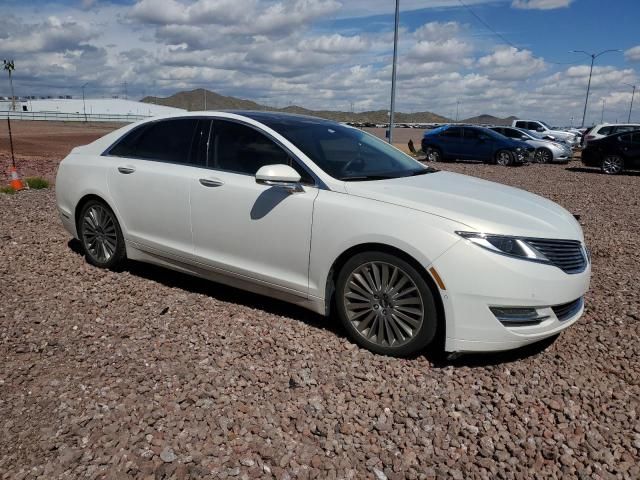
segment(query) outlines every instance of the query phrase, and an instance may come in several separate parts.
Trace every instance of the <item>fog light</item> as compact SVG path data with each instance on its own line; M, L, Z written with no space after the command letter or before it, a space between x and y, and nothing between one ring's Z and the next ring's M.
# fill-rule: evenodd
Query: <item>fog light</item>
M535 307L490 307L491 311L502 324L506 326L529 326L538 324L550 317L549 315L540 315Z

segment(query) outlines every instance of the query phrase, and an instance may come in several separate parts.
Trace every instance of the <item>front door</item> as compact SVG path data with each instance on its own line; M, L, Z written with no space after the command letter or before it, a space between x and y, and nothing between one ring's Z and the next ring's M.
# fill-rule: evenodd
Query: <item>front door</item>
M254 127L228 120L214 120L207 153L209 168L201 168L191 182L191 213L195 254L197 261L233 275L260 281L281 290L304 295L308 295L308 275L313 205L318 192L311 177L292 155ZM272 187L256 183L254 175L260 167L272 164L289 164L302 175L303 192L293 193L279 187Z

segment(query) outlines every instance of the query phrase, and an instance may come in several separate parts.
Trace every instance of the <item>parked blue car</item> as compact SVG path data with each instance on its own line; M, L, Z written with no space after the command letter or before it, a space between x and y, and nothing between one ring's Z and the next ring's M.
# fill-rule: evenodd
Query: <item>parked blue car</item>
M510 165L526 163L531 159L536 149L524 142L508 138L488 128L473 126L446 125L426 132L422 140L422 149L429 161L474 160L506 166Z

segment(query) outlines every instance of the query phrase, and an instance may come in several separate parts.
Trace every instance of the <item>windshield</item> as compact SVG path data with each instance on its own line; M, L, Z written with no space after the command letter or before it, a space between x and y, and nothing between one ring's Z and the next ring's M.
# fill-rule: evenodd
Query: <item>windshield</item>
M506 136L488 128L484 128L480 130L482 133L487 135L495 139L500 140L505 140L505 138L509 139Z
M289 140L312 160L319 167L325 172L336 179L347 181L375 180L404 177L429 173L437 170L425 166L376 137L361 130L331 122L323 122L312 119L291 119L274 118L259 120Z
M552 129L549 125L542 121L540 121L538 122L546 127L546 128L551 130Z

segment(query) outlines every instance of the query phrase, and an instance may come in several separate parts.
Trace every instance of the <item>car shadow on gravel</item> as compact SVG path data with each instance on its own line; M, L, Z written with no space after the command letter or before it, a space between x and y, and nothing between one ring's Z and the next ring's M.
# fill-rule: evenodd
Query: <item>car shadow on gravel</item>
M426 354L427 359L433 364L434 368L458 367L481 368L506 364L526 359L541 354L551 346L557 339L560 335L555 335L551 337L529 345L512 350L497 352L486 353L446 354Z
M242 290L219 283L182 273L158 266L136 261L126 260L123 270L139 277L158 282L168 287L181 289L190 292L205 295L220 301L236 304L264 311L271 314L290 318L301 321L313 327L329 331L346 339L346 334L338 321L329 321L324 317L302 307L269 297ZM73 239L68 242L69 248L78 255L85 256L81 244L77 239Z
M605 175L599 168L595 167L591 168L587 167L568 167L564 170L571 172ZM619 172L618 176L640 176L640 171L624 171L620 173Z
M208 296L224 302L232 303L259 310L275 315L286 317L303 322L312 327L328 331L344 338L348 338L340 322L320 315L290 303L235 288L147 263L127 260L123 269L133 275L160 283L166 286ZM417 354L414 358L423 355L435 368L458 367L480 368L515 362L541 353L554 343L558 335L539 342L513 350L502 352L484 353L448 354L443 352L442 339L436 340L437 347L431 352ZM78 255L85 256L81 244L76 238L68 242L69 249Z

